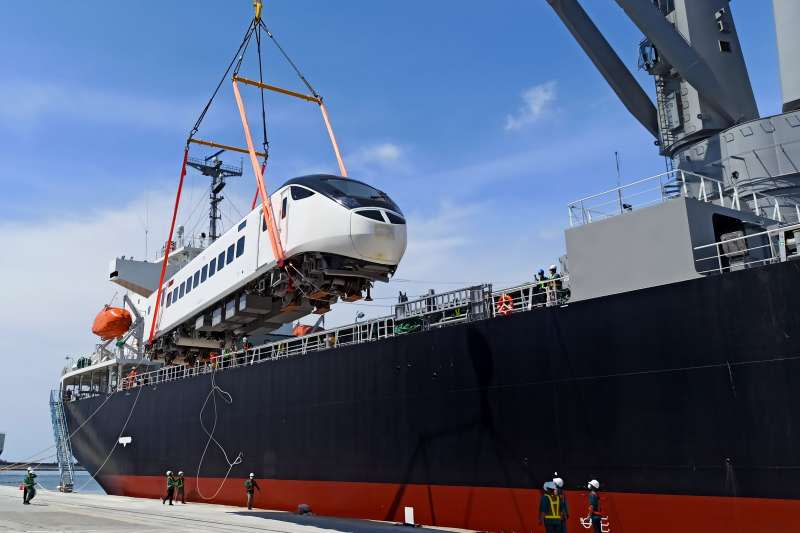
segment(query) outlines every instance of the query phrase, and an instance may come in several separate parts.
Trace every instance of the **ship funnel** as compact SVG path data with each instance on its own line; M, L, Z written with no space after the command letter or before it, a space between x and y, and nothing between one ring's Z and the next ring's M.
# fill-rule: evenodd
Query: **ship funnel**
M796 0L773 0L774 14L777 38L783 105L783 112L788 112L800 109L800 65L798 61L800 54L800 33L797 28L798 21L800 21L800 2Z

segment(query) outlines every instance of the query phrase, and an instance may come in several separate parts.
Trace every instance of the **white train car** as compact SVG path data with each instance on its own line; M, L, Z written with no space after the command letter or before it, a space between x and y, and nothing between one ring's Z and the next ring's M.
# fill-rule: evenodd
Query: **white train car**
M271 199L286 263L278 269L260 204L165 282L156 327L156 352L167 352L185 347L211 348L230 335L275 330L283 324L312 312L323 313L339 298L351 301L360 298L374 281L387 281L397 268L406 248L406 225L401 210L386 194L362 182L331 175L311 175L292 179L276 190ZM148 327L152 320L157 294L156 290L148 299L145 316Z

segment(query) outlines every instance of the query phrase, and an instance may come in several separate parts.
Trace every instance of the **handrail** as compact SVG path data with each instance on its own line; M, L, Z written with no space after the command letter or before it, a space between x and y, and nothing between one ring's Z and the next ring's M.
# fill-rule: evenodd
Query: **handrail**
M800 222L800 205L786 198L781 198L758 192L750 192L743 194L735 183L727 185L721 180L689 171L677 169L638 180L595 194L580 199L568 204L569 227L591 223L596 218L608 218L649 205L663 202L678 196L689 197L708 203L717 203L723 207L740 210L744 207L762 218L784 222L784 209L794 209L792 215ZM652 197L634 205L633 199L646 195ZM657 183L657 187L641 189L642 184ZM610 213L599 209L608 206L615 206ZM598 203L597 199L605 199Z
M793 223L779 226L752 234L734 237L711 243L694 247L693 249L696 255L706 250L714 250L710 255L703 255L695 259L695 264L714 261L716 266L714 268L698 269L698 274L724 273L731 270L747 268L753 265L763 265L783 261L790 257L796 257L796 247L792 253L787 252L787 245L783 239L775 240L775 238L788 233L800 232L800 223ZM742 260L731 263L731 259L751 256L755 252L759 254L766 249L770 250L763 257L747 260ZM724 251L725 246L740 242L744 247L733 251ZM753 245L748 245L747 240L757 239L757 243Z

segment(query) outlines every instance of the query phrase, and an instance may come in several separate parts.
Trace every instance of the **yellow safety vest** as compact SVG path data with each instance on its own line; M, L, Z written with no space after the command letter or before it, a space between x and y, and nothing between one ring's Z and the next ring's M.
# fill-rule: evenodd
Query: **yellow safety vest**
M552 498L549 494L545 494L548 500L550 507L550 513L545 515L545 519L561 519L560 506L560 498L557 496Z

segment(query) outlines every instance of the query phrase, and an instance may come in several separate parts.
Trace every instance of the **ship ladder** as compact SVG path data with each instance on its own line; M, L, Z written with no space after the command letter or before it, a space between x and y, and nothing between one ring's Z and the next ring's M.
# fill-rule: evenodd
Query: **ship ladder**
M63 404L59 390L52 390L50 396L50 410L60 477L59 490L63 492L72 492L74 484L74 480L73 459L69 434Z

